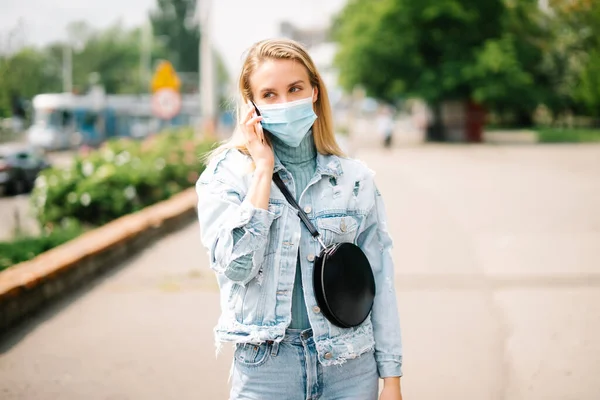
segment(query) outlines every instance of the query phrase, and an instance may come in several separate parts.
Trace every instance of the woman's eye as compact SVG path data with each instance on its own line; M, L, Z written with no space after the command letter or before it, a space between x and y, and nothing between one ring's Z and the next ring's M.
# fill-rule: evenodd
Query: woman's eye
M272 92L266 92L263 94L263 98L270 98L274 97L274 93Z
M292 87L290 90L291 93L293 93L301 90L301 88L297 87Z

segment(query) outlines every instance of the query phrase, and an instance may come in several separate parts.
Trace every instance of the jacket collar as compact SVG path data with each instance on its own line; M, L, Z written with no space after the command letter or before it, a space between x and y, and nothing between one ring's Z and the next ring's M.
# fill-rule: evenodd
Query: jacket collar
M339 178L343 173L341 162L338 156L332 155L324 155L320 153L317 153L317 162L316 173L322 176L331 176ZM275 154L274 173L275 173L285 168L277 156Z

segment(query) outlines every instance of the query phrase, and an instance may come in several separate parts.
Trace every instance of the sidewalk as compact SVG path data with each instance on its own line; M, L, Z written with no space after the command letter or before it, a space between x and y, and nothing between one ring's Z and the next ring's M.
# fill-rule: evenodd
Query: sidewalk
M600 345L600 211L600 146L453 146L429 145L407 149L356 151L357 156L377 172L377 182L386 201L397 264L396 283L399 296L405 354L403 386L405 399L526 400L599 399ZM217 286L200 243L198 226L194 223L158 242L114 272L48 310L0 341L0 398L36 400L173 399L226 399L231 352L229 345L216 360L211 333L219 312Z

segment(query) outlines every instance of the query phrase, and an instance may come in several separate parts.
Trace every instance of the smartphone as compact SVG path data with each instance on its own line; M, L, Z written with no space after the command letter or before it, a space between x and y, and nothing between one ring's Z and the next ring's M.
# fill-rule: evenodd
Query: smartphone
M257 116L261 116L261 114L258 108L255 103L251 100L250 101L254 107L255 111ZM259 123L262 131L267 133L267 134L271 135L271 133L262 126L263 125Z
M258 116L261 116L261 114L258 108L255 103L251 100L250 101L254 107L256 112L257 117Z
M259 122L258 124L260 125L260 129L262 132L261 142L264 143L264 132L266 132L270 134L270 132L269 132L263 128L261 123ZM261 116L261 114L258 108L255 103L251 100L250 101L254 107L256 115L257 116Z

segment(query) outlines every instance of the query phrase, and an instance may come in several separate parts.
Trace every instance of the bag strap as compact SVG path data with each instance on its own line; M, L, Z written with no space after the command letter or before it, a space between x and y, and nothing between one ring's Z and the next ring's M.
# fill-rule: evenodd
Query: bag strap
M291 205L298 211L298 215L304 224L311 234L312 237L319 241L324 250L326 247L322 241L320 234L317 229L312 223L306 213L304 212L286 186L281 178L278 173L273 173L273 180L284 196L290 205Z

